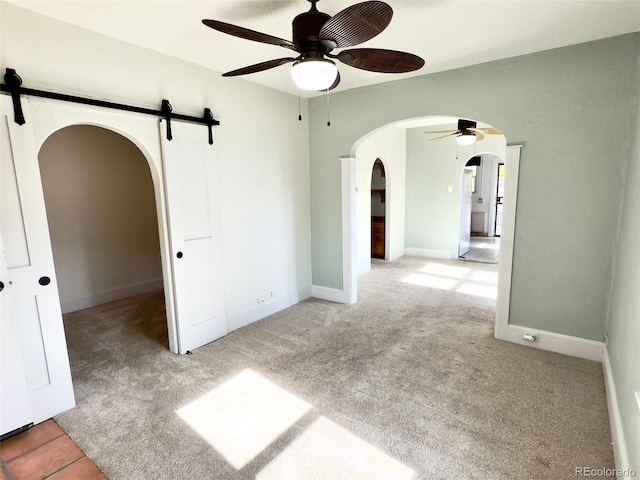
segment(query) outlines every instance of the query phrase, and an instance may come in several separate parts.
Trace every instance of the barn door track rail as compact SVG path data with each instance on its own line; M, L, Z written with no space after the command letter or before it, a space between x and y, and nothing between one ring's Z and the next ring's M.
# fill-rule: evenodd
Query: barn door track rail
M198 117L173 113L171 103L163 98L160 110L156 110L101 100L33 89L22 87L22 79L14 69L7 68L4 77L5 84L0 84L0 91L9 93L12 98L15 124L23 125L25 121L20 101L20 95L34 96L113 109L145 114L165 118L167 125L167 140L172 141L171 119L180 120L207 125L208 129L209 144L213 146L213 134L212 127L220 125L219 121L214 118L212 112L209 108L205 108L203 117Z

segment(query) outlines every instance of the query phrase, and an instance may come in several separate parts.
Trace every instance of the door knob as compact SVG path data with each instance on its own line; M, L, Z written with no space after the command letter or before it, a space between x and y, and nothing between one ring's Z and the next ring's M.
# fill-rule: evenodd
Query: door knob
M176 253L178 254L176 255L178 259L182 258L183 256L183 252L180 251Z
M51 281L50 277L44 276L38 280L38 283L43 286L44 286L48 285Z
M0 283L0 292L4 290L4 284L1 280Z

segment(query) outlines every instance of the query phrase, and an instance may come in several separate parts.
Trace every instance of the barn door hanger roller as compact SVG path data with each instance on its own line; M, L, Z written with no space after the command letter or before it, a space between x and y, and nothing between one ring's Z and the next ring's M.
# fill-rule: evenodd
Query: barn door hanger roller
M209 144L213 145L213 137L212 126L221 125L219 121L214 119L212 112L209 108L205 108L203 117L197 117L173 113L169 100L163 99L161 105L161 110L155 110L123 104L76 96L27 88L22 87L22 79L14 69L7 68L4 77L5 84L0 84L0 91L7 92L11 95L14 109L14 121L19 125L23 125L25 120L20 101L21 94L95 106L151 115L164 118L167 123L167 141L172 139L170 120L174 119L203 124L208 127Z

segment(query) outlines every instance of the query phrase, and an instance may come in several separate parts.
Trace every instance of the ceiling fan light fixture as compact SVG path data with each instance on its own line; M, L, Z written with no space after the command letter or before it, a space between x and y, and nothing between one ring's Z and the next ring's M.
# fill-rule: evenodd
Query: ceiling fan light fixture
M293 65L291 71L292 78L294 82L300 89L308 91L321 91L326 90L333 85L336 80L338 74L338 70L334 62L328 59L322 58L308 58L297 61Z
M467 132L462 132L460 135L456 136L456 141L458 145L465 146L471 145L475 143L477 139L475 133L473 132L465 131Z

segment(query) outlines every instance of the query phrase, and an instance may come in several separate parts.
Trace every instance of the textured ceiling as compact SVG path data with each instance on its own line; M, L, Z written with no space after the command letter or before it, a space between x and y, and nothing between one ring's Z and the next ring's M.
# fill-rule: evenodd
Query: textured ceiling
M613 36L640 30L640 1L554 0L470 1L430 0L398 1L388 0L394 11L393 20L386 30L362 46L407 51L423 57L427 63L420 71L404 74L383 74L364 71L340 64L342 81L337 91L413 76L421 75ZM225 35L202 25L201 20L206 18L224 21L286 39L291 39L291 21L294 16L307 10L310 4L304 0L235 0L231 1L209 0L187 1L155 0L123 1L113 0L37 1L5 0L11 3L69 23L198 64L219 72L223 72L271 59L287 56L292 52L279 47L252 42ZM289 73L290 65L284 65L265 72L249 75L242 78L293 94L297 92ZM318 9L332 15L357 2L322 0L318 3ZM228 82L239 81L229 77Z

